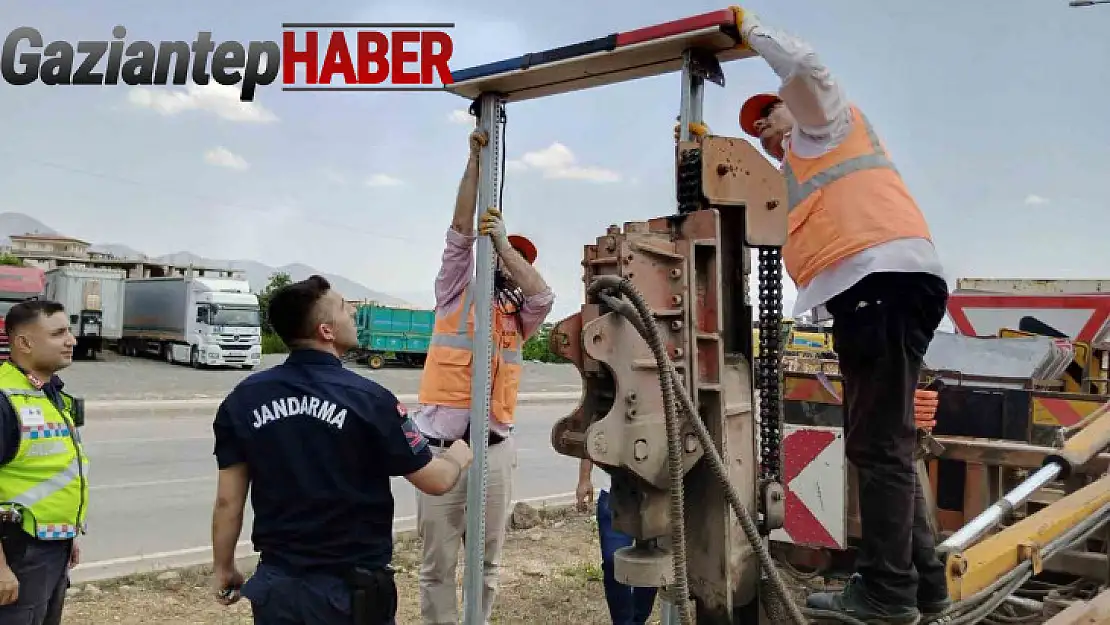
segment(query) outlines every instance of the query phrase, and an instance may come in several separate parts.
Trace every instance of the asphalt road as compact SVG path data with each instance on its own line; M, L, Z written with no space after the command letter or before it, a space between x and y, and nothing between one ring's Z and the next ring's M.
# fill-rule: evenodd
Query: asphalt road
M68 390L89 400L132 399L204 399L221 398L252 372L241 369L194 370L186 365L171 365L159 360L123 357L111 352L105 352L100 361L78 361L60 374ZM580 389L581 383L578 373L572 365L535 363L528 362L525 366L520 392L572 392ZM378 382L399 396L418 392L421 370L387 367L374 371L362 365L350 364L350 369ZM261 368L267 368L283 361L284 355L266 355Z
M207 562L210 557L210 517L214 493L216 468L212 455L211 408L167 408L141 416L114 419L99 408L90 414L83 435L90 459L91 498L89 512L90 534L82 540L82 565L73 572L76 581L180 565ZM519 500L573 492L576 481L577 460L556 454L550 447L550 429L557 419L569 414L573 403L524 403L519 408L517 443L518 463L514 497ZM398 529L410 527L415 512L415 490L404 479L394 479L395 517ZM251 519L249 512L241 540L249 540ZM239 553L250 554L249 543L243 543ZM218 373L183 370L187 374Z

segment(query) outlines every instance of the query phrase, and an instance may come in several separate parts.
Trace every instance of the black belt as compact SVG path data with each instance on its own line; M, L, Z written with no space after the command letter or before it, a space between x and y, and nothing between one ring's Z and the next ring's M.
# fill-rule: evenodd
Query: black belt
M425 434L424 436L432 446L444 448L450 447L456 440L446 440L433 437ZM506 438L496 432L490 431L487 439L490 446L502 443ZM469 443L469 428L459 440Z

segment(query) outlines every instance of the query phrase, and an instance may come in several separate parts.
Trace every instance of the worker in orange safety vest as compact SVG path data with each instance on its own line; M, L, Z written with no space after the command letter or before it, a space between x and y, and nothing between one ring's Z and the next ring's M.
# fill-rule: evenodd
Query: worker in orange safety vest
M944 612L950 606L943 567L936 554L921 485L914 477L915 436L914 395L925 353L945 312L948 288L926 221L865 114L846 97L838 82L805 42L763 26L754 14L739 12L742 42L762 57L782 80L779 92L754 95L744 103L739 114L742 130L759 140L764 150L781 163L787 184L788 236L783 252L786 269L798 288L794 318L813 309L817 318L833 318L833 337L843 378L847 457L857 468L862 534L856 573L842 592L813 593L806 602L810 608L839 612L869 623L913 624Z
M483 597L485 620L489 620L498 585L499 566L511 504L513 471L516 465L515 443L511 437L523 365L522 345L544 322L554 304L554 294L534 266L538 248L526 237L507 234L500 211L487 207L480 219L477 234L491 237L496 256L491 402L484 548ZM439 273L435 281L436 311L434 328L419 392L419 407L414 418L417 427L429 441L434 454L447 450L454 441L469 439L475 328L474 268L475 220L480 151L489 136L477 129L470 136L470 156L461 181ZM456 600L456 568L465 526L468 479L465 474L451 491L438 497L418 493L418 530L423 541L423 561L419 572L422 620L425 625L458 624Z

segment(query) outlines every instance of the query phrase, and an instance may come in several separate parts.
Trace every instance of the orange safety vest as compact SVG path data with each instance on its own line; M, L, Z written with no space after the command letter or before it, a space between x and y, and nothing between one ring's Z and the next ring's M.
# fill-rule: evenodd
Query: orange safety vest
M421 404L465 408L470 408L471 401L474 346L475 307L471 288L467 287L463 292L462 305L457 310L444 314L437 314L422 377L418 400ZM507 425L513 423L522 371L522 349L523 340L515 319L495 306L493 329L491 412L496 420ZM460 323L466 314L466 325Z
M798 286L807 286L816 275L840 261L859 252L896 239L923 238L931 241L931 235L923 215L912 197L869 122L859 109L852 106L853 123L849 134L840 145L818 158L804 159L787 150L783 171L787 184L788 206L788 238L783 250L784 262L789 275Z

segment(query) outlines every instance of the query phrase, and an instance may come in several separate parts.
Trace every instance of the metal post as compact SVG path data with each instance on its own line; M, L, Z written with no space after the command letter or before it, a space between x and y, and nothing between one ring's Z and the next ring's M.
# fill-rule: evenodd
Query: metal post
M682 74L680 112L679 118L680 126L680 141L689 141L691 137L689 126L692 123L701 123L703 114L704 88L704 78L694 72L694 54L692 50L684 51Z
M696 70L695 65L696 61L693 50L684 51L681 79L680 107L679 118L679 142L691 141L690 123L702 123L704 92L704 79ZM665 592L661 591L660 612L662 625L680 625L682 620L678 607ZM669 538L663 538L658 541L663 544L669 543Z
M483 582L485 519L488 465L487 457L492 378L492 315L495 261L491 238L479 236L477 243L474 292L475 310L475 327L473 347L470 429L470 444L473 451L473 462L469 470L467 490L464 589L465 625L480 625L484 624ZM479 127L488 135L488 144L481 149L478 198L479 215L500 200L496 196L499 179L501 98L495 94L481 94L479 106Z

